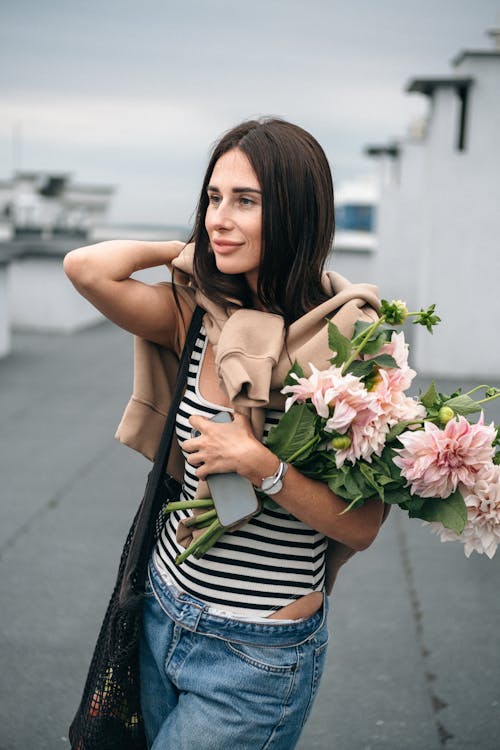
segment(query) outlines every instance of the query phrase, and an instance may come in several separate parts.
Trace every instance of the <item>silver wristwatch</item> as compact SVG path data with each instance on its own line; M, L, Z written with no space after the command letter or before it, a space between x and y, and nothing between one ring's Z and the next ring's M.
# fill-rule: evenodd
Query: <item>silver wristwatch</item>
M263 478L261 484L257 489L268 495L273 495L279 492L283 486L283 479L285 474L288 469L288 464L280 460L279 466L277 470L273 475Z

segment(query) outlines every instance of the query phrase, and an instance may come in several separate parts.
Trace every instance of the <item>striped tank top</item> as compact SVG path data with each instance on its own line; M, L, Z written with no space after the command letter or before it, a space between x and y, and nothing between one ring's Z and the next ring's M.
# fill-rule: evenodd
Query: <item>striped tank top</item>
M210 606L236 614L265 617L303 595L323 589L325 577L325 556L327 541L324 535L312 529L275 503L273 508L264 508L261 513L235 531L224 534L210 550L199 560L190 555L179 567L175 563L176 556L185 549L176 542L176 532L179 521L189 515L189 511L174 511L168 514L154 552L153 561L160 574L184 592L204 601ZM199 375L207 343L206 332L202 326L192 354L189 366L185 393L179 407L176 422L176 437L181 442L190 437L191 429L188 420L191 415L198 414L209 418L219 411L233 411L209 402L200 394ZM194 497L198 481L194 468L186 460L181 499L187 500ZM279 421L281 411L266 410L264 443L271 427Z

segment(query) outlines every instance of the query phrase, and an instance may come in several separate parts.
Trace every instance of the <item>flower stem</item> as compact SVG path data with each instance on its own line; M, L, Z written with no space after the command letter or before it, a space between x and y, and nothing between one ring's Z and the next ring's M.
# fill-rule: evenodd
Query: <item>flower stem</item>
M203 524L208 521L212 521L217 515L216 509L212 509L205 512L197 515L193 515L189 518L184 521L184 525L187 527L196 526Z
M465 395L470 397L473 393L483 389L487 392L492 386L486 384L481 384L468 391ZM500 389L498 392L490 396L476 402L478 404L482 404L500 397Z
M203 546L203 543L210 538L216 529L221 528L219 520L215 519L209 527L186 548L176 559L176 565L179 565L186 560L188 556L197 552L199 548ZM211 546L210 544L207 549Z
M355 344L354 348L349 358L344 363L342 369L342 375L345 375L346 372L351 363L357 358L358 354L362 351L363 347L380 325L382 325L385 321L385 317L381 315L381 317L351 341ZM359 341L356 345L356 342L359 338Z
M204 555L211 547L213 547L220 537L224 534L226 530L224 526L220 526L215 528L215 529L204 543L200 546L199 546L195 552L195 557L198 559Z
M381 317L366 329L353 338L352 341L354 348L350 356L344 363L342 369L342 374L345 375L347 369L350 365L362 351L365 344L376 330L384 323L386 322L386 318L383 314ZM406 319L420 314L420 312L413 311L406 314Z
M385 316L381 316L378 320L373 323L367 328L355 337L352 341L356 346L357 353L371 336L385 321Z
M498 393L486 398L476 401L477 404L483 404L500 397L500 393Z
M168 504L165 510L168 512L176 510L189 510L195 508L213 508L213 501L209 498L207 499L196 499L185 501L176 501Z

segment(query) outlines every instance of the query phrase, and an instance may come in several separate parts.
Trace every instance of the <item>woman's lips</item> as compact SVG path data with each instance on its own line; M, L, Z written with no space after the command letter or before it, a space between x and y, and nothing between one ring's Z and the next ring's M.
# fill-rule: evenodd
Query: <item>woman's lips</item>
M211 243L214 250L221 254L233 252L232 251L240 246L244 243L224 240L212 240Z

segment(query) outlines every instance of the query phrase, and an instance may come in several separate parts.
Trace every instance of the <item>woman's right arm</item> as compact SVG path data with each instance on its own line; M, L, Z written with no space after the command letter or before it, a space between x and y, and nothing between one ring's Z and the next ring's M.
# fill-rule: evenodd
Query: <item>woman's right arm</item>
M178 255L186 244L182 242L146 242L123 240L111 240L79 248L68 252L64 260L64 271L80 294L90 301L104 316L131 333L173 349L177 326L177 312L171 288L164 285L151 285L129 278L133 273L146 268L168 264Z

